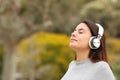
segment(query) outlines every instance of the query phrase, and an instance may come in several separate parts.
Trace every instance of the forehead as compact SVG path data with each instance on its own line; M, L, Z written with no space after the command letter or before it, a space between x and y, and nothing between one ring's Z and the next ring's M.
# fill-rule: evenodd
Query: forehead
M80 29L90 31L89 27L84 23L80 23L76 28L78 31Z

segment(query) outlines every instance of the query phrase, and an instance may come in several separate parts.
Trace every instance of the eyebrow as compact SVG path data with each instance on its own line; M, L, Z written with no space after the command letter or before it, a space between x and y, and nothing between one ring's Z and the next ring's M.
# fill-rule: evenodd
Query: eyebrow
M85 31L83 30L85 29L82 28L78 29L78 31ZM75 30L77 30L76 28Z

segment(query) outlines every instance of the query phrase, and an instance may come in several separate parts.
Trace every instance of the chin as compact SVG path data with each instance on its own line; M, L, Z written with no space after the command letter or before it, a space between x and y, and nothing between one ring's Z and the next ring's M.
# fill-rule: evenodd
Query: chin
M76 46L72 45L70 45L70 48L74 51L76 51Z
M76 46L72 44L68 45L70 46L70 48L74 49L75 47Z

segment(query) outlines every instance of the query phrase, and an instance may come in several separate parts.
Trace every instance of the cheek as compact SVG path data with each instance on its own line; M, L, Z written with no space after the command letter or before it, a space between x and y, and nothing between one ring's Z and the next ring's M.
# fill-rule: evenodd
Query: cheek
M89 38L81 38L83 39L79 39L78 44L79 46L84 48L89 47Z

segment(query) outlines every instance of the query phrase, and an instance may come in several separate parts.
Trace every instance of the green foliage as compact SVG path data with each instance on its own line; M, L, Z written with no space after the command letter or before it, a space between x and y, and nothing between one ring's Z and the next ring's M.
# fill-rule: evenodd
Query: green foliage
M47 0L35 0L31 2L30 0L21 0L21 7L19 13L20 16L24 18L24 20L29 20L29 23L26 23L26 26L28 26L28 28L32 26L39 25L40 27L41 23L43 25L46 23L52 25L51 28L47 27L43 27L48 31L57 32L61 33L62 32L66 33L67 32L68 34L72 31L74 26L82 20L84 19L88 19L93 21L98 22L104 25L104 26L111 34L113 36L119 37L120 35L120 27L119 29L120 22L119 24L120 18L120 5L119 7L120 1L118 0L73 0Z
M118 6L118 5L120 1L116 0L117 1L109 0L97 0L93 1L85 5L84 6L80 11L81 12L79 12L82 19L88 19L99 23L103 25L103 27L109 31L112 37L113 36L120 37L120 27L119 29L120 22L119 24L120 18L120 6Z
M0 80L1 80L2 69L3 59L3 48L1 44L0 47Z
M116 76L117 79L115 80L120 80L120 75L119 77L120 73L120 57L119 59L120 53L120 43L119 45L120 40L115 38L109 37L108 36L106 43L107 41L107 50L109 62L110 63L115 76Z

